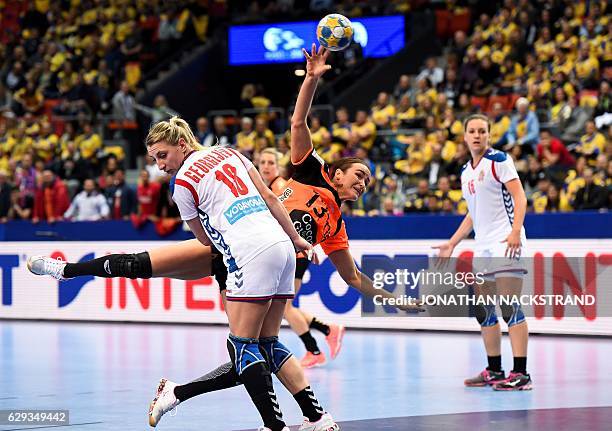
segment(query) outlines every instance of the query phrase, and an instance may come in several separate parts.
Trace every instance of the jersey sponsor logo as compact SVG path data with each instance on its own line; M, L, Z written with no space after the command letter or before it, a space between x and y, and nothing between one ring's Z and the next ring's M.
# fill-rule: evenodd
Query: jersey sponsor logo
M206 174L216 167L219 163L234 155L229 149L220 148L213 151L193 162L189 168L184 172L184 176L190 179L197 184L203 179Z
M317 231L318 229L317 224L313 217L310 213L300 210L294 210L290 212L290 217L296 230L300 236L311 244L314 244L317 238Z
M224 213L224 215L228 222L232 225L245 216L255 213L268 210L267 206L264 200L259 196L251 196L234 202Z
M290 188L286 188L283 192L278 198L280 202L283 202L287 199L293 194L293 190Z

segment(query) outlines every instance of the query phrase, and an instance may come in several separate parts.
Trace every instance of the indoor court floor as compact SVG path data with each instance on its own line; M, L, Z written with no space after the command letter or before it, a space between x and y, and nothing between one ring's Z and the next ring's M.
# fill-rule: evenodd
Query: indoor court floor
M486 360L479 334L348 330L339 357L323 367L305 371L321 403L334 417L344 431L403 430L482 430L511 431L579 430L600 431L612 429L612 373L610 369L612 343L609 338L534 336L530 339L528 367L534 382L534 390L522 392L495 392L490 388L464 388L463 379L480 371ZM70 410L70 430L147 430L147 409L161 376L182 383L204 374L227 360L226 342L227 328L218 326L9 321L3 319L0 323L0 409L57 409ZM261 422L243 387L236 388L200 396L179 405L175 416L165 415L156 429L163 431L194 430L216 431L256 429ZM294 431L302 419L297 405L291 396L275 381L277 395L286 421ZM304 351L298 337L285 328L280 337L300 358ZM503 363L506 370L512 367L509 340L504 336ZM0 425L0 431L32 429L50 429L55 427ZM326 347L323 338L319 338L321 347Z

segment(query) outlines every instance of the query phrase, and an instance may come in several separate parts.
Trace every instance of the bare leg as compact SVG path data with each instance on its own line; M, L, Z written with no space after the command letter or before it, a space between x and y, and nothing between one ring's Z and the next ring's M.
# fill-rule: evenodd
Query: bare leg
M186 280L191 280L203 278L211 275L211 248L203 245L196 239L192 239L175 244L167 245L150 250L149 255L151 260L152 272L153 277L165 277Z
M293 306L292 301L287 301L285 307L284 316L291 328L297 335L301 335L309 331L309 325L312 318L308 320L301 311L297 308ZM296 296L301 286L301 280L295 279L294 281L295 291Z

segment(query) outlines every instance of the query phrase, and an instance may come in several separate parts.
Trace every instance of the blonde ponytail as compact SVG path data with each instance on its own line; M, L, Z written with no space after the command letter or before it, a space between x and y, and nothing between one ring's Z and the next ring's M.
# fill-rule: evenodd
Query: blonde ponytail
M197 140L191 129L186 121L177 116L174 116L166 121L161 121L151 126L145 141L147 148L159 142L164 141L173 146L176 146L181 138L185 141L186 145L193 150L199 151L205 149Z

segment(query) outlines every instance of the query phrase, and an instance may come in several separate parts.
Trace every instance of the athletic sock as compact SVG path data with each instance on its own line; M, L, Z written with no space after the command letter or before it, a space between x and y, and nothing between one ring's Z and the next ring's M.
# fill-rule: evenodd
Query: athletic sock
M325 412L320 405L313 392L309 386L294 395L294 397L297 402L302 410L303 416L307 417L310 422L315 422L319 420Z
M526 370L527 358L528 357L514 357L514 366L512 371L515 373L527 374Z
M326 324L317 320L314 316L313 319L309 326L311 327L309 328L315 329L323 333L324 335L328 336L330 333L330 329L329 325Z
M319 355L321 353L319 349L316 341L310 332L311 331L307 331L307 332L299 336L303 342L307 350L315 355Z
M487 369L491 371L500 372L502 371L501 364L501 355L497 355L499 356L487 356L488 361L488 365Z
M266 363L260 362L248 366L242 373L240 377L251 398L262 418L265 426L269 428L273 431L282 431L285 426L280 408L277 401L272 382L271 374Z
M89 275L108 278L117 277L140 278L152 278L152 267L150 258L147 252L135 254L111 254L85 262L73 263L67 263L63 272L64 277L68 278Z
M232 387L243 384L242 383L232 363L228 362L220 366L207 374L184 385L179 385L174 388L174 395L182 402L200 394L216 391Z

